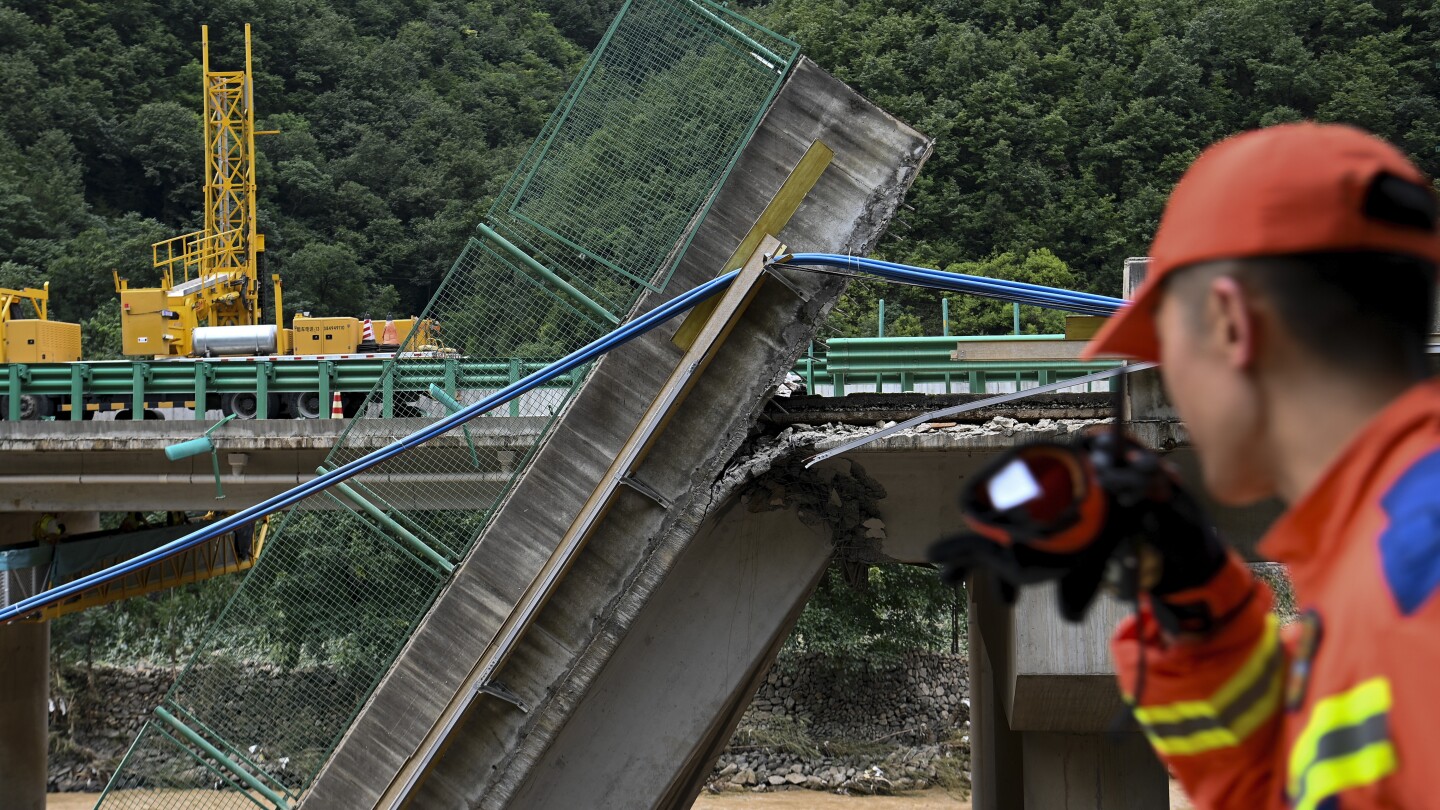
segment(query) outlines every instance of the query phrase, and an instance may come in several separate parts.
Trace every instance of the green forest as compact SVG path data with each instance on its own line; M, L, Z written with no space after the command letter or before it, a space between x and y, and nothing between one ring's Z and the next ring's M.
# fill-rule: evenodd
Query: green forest
M259 138L260 221L268 243L266 271L284 275L289 311L379 316L419 311L608 24L618 0L369 0L346 5L309 0L254 0L211 5L193 0L5 1L0 9L0 287L52 282L53 317L84 322L89 356L113 354L118 317L110 270L141 283L153 279L148 244L199 227L201 164L199 25L210 25L215 68L240 68L244 22L254 25L257 125L281 134ZM1116 294L1123 257L1143 253L1171 184L1205 144L1245 128L1303 118L1356 123L1394 140L1433 175L1440 169L1436 53L1440 8L1427 0L973 0L769 0L736 9L798 42L808 56L937 141L934 153L877 254L888 259ZM874 298L887 298L887 334L939 333L939 310L929 292L864 285L854 289L832 322L829 334L874 334ZM1011 319L995 305L956 302L955 332L1008 332ZM1027 315L1027 329L1053 328L1039 312Z
M84 323L87 357L117 356L119 313L111 270L138 284L155 282L149 244L199 228L202 173L200 24L209 24L215 69L242 67L244 23L253 24L257 126L280 133L259 138L260 228L267 235L266 270L284 276L288 310L330 315L405 315L421 310L605 30L620 0L362 0L342 4L308 0L0 0L0 287L52 284L52 317ZM888 260L1117 295L1122 260L1145 251L1170 187L1203 146L1246 128L1299 119L1352 122L1393 140L1433 176L1440 171L1440 7L1430 0L744 0L735 9L799 43L806 55L936 141L933 155L875 253ZM801 622L801 645L813 650L874 649L902 638L941 648L955 644L953 600L926 570L875 568L858 596L833 572ZM192 639L163 629L193 625L175 602L141 600L126 613L92 611L57 629L75 654L132 643L138 656L174 659ZM851 286L825 334L874 335L877 299L886 298L887 334L940 334L940 310L934 293L870 283ZM953 298L951 332L977 334L1011 331L1008 307ZM1026 310L1025 330L1055 331L1056 315ZM218 584L196 597L202 611L217 607L231 586Z

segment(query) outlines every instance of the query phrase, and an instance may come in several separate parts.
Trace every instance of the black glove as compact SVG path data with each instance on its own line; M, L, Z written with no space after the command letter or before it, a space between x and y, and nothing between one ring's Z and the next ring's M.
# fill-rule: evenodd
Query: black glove
M981 471L965 489L961 499L971 531L941 540L930 549L931 560L942 564L942 578L957 583L971 569L983 569L996 579L1002 597L1012 599L1019 586L1056 579L1062 615L1069 621L1081 620L1109 572L1122 597L1135 598L1142 587L1153 595L1156 615L1168 630L1205 630L1215 619L1203 600L1166 601L1165 597L1208 583L1225 562L1226 552L1198 504L1156 454L1110 431L1084 435L1075 444L1038 443L1014 448ZM1150 560L1158 560L1159 573L1142 582L1142 543Z

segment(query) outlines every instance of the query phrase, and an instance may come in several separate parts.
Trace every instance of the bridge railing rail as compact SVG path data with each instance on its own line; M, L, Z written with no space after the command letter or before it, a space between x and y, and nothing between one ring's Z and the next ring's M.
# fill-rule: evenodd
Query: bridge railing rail
M90 361L3 365L4 419L20 420L21 396L45 396L71 404L69 411L53 408L57 418L78 421L86 416L74 403L106 397L114 407L129 406L132 418L142 418L146 403L165 396L183 403L203 403L210 394L257 393L258 418L270 418L268 394L315 392L326 411L332 393L368 393L379 385L378 416L389 417L406 414L406 406L434 386L452 395L458 390L485 391L502 388L547 365L550 359L436 357L407 359L390 375L385 371L394 361L384 358L236 360ZM1016 351L1016 359L952 360L957 344L990 344L990 354L1003 354L1006 346L1064 339L1059 335L1008 335L857 338L834 338L809 348L793 368L811 395L840 396L856 392L997 393L1056 382L1111 367L1116 362L1028 358L1029 353ZM575 384L575 372L550 384L567 388ZM512 402L507 415L520 416L519 404ZM205 419L205 408L195 408L195 419Z
M833 338L818 346L813 343L793 368L811 395L840 396L857 392L999 393L1048 384L1109 368L1119 363L1112 360L1089 361L1061 358L1033 358L1034 352L1017 351L1014 359L959 360L951 359L959 344L987 344L993 348L988 354L1004 354L1006 347L1065 340L1063 335L1006 335L1002 336L932 336L865 338Z

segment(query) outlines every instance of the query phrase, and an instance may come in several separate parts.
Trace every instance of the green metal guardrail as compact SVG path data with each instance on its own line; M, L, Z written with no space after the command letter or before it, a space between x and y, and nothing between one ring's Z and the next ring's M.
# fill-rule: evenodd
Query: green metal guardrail
M901 392L915 391L917 385L943 385L946 393L963 391L974 394L985 394L990 383L1046 384L1087 374L1117 365L1117 361L1041 360L1007 360L955 361L950 356L958 345L968 343L1004 344L1062 340L1064 335L1007 335L1003 336L951 336L852 338L836 338L829 340L823 353L816 353L814 345L798 362L794 370L805 382L809 393L816 394L822 386L833 386L832 396L843 396L855 390L883 391L885 385L896 385Z
M505 386L544 366L547 360L479 360L464 358L406 358L391 375L384 372L394 361L382 358L235 361L229 360L106 361L2 366L7 420L19 420L21 396L62 397L66 402L106 400L128 403L132 419L143 418L144 403L166 398L182 402L203 402L209 395L241 392L258 394L258 418L268 418L268 394L315 392L326 409L333 392L365 394L379 387L380 416L393 417L401 405L435 387L448 394L463 390L491 390ZM1115 361L1016 360L1012 361L952 361L951 352L961 343L1019 343L1062 338L1058 335L832 338L818 353L814 345L793 367L812 394L832 385L834 397L856 390L882 391L888 384L908 393L920 385L944 385L945 392L986 393L988 384L1001 382L1045 384L1111 367ZM84 417L82 409L72 408L67 418L76 422ZM511 403L511 415L519 415L517 403ZM195 419L204 419L204 410L197 408ZM561 385L568 388L575 381L566 379Z
M269 418L269 394L317 392L322 409L328 410L332 392L366 395L380 385L381 416L394 417L398 398L397 393L426 393L432 384L451 394L459 390L491 390L501 388L544 366L548 361L510 359L478 360L459 358L405 358L392 375L384 372L394 361L382 358L233 361L195 360L134 361L99 361L47 364L7 364L3 368L5 407L4 418L17 422L21 417L21 396L64 398L64 402L125 402L133 419L142 419L146 404L162 400L201 403L213 394L250 393L257 394L257 418ZM83 409L72 407L68 418L75 422L84 418ZM568 388L579 378L574 374L556 384ZM205 408L195 408L197 421L205 418ZM518 415L518 403L511 404L511 415Z

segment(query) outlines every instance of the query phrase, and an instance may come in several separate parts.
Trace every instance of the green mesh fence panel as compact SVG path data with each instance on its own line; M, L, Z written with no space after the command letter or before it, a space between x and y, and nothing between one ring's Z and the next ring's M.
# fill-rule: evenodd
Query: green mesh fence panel
M452 403L468 405L606 333L646 289L662 289L684 251L686 231L702 216L798 53L796 45L704 0L630 0L492 207L487 225L514 249L483 233L467 243L422 317L436 324L443 351L396 358L324 462L333 469L447 414ZM584 380L583 368L347 481L352 495L336 490L313 496L273 521L269 541L259 560L122 762L101 800L105 808L230 808L292 804L315 776L428 608ZM433 395L412 381L431 378L443 367L443 391Z
M490 210L496 230L620 315L642 288L662 289L686 245L676 245L694 218L705 214L709 196L738 155L798 51L798 46L720 7L688 0L631 0Z

